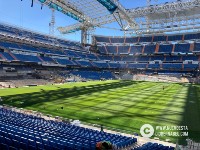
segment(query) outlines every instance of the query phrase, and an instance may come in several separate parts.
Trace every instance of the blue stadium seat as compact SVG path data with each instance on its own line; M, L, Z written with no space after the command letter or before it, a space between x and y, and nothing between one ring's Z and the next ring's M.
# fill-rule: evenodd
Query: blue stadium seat
M129 63L128 66L128 68L133 69L145 69L147 64L139 64L133 63Z
M181 53L189 53L190 51L189 52L190 48L190 44L188 43L181 43L179 44L175 44L175 47L174 52Z
M55 58L55 59L59 64L64 65L75 66L77 64L73 63L74 62L65 58L60 59L62 58L58 59L60 58Z
M173 61L174 62L181 61L181 56L166 56L165 59L166 62L172 62Z
M112 56L102 55L103 56L99 56L98 55L99 59L104 61L108 60L112 61L113 59L113 57Z
M107 53L105 47L106 46L98 46L98 51L99 49L100 53L105 54Z
M110 41L108 37L101 37L95 36L96 41L99 42L110 43Z
M155 53L156 45L152 44L150 45L145 45L144 49L144 53L147 54L154 54Z
M109 63L110 68L121 68L121 67L120 63Z
M172 51L173 45L171 44L161 44L160 46L159 44L159 49L158 53L171 53Z
M83 78L96 80L100 80L101 78L108 79L113 79L115 78L112 74L111 72L107 71L98 72L94 71L72 71L71 73L75 75L79 76Z
M151 56L150 60L152 61L156 61L156 60L160 61L164 61L164 56L160 55L156 55L158 56Z
M117 46L106 46L108 54L117 54Z
M169 63L163 63L162 66L163 69L175 69L179 70L182 69L182 64L178 63L169 64L171 63L167 64Z
M36 56L26 55L18 54L14 54L15 57L19 60L23 62L34 62L37 63L42 61Z
M184 35L184 40L192 40L197 39L197 34L188 34Z
M126 37L125 42L126 43L132 43L130 44L134 43L137 43L138 41L138 37Z
M199 65L197 64L184 64L184 69L187 70L195 70L199 68Z
M0 52L0 56L1 55L7 59L9 61L13 61L14 59L9 53L5 52Z
M124 43L124 40L126 39L118 37L112 37L114 38L110 38L112 44L113 43Z
M108 68L108 64L105 62L93 62L94 66L95 66L99 68Z
M118 54L128 54L128 53L130 46L118 46Z
M91 63L88 61L78 61L76 62L82 66L80 67L93 67Z
M98 60L97 56L94 54L87 54L87 58L90 60Z
M126 62L132 61L132 62L136 61L136 58L138 57L130 56L123 56L122 59L122 61L128 61Z
M152 36L142 37L142 35L139 39L139 42L152 42Z
M166 41L166 36L154 36L153 38L153 42L157 42Z
M199 57L200 56L190 55L184 55L186 56L182 56L182 60L185 61L185 60L189 60L192 61L190 60L194 61L198 61Z
M194 48L193 52L200 52L200 43L196 43L198 42L194 43Z
M147 142L149 143L146 143L139 147L131 149L134 150L174 150L174 147L165 146L161 144L153 143Z
M64 50L64 52L67 56L76 58L80 57L74 52L76 51Z
M143 46L141 45L133 45L135 46L131 46L130 53L131 54L137 54L135 53L141 54L142 52Z
M156 63L158 64L150 64L148 65L148 69L159 69L160 68L160 64Z
M181 41L183 37L183 35L172 35L168 36L168 41Z
M121 61L122 57L120 56L113 56L113 60L116 61Z
M135 61L140 62L148 62L150 58L149 56L137 56L136 58L135 56Z

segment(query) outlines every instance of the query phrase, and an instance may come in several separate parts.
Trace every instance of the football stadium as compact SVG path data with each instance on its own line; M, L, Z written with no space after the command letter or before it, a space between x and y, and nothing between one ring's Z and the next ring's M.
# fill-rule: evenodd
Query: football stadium
M0 150L200 150L200 10L200 0L73 0L0 0Z

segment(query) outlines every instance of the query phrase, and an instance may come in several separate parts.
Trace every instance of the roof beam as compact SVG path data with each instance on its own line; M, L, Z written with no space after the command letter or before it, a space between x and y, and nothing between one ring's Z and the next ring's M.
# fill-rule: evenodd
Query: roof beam
M137 24L135 20L134 22L134 18L129 15L127 11L121 4L118 0L96 0L108 9L111 13L112 15L116 10L119 13L123 20L125 20L128 24L130 26L133 28L137 27Z
M89 22L79 23L65 27L61 27L57 29L62 33L69 33L84 29L88 29L97 27L101 27L102 25L107 24L114 22L116 22L116 20L113 15L113 14L118 12L123 20L125 20L129 27L128 30L132 30L136 32L138 31L151 32L153 33L154 31L159 32L159 29L161 32L166 31L173 31L182 30L182 25L181 21L192 22L192 18L195 19L195 15L199 15L200 13L199 9L200 5L200 0L180 1L162 4L150 6L151 7L144 7L133 9L126 10L119 2L118 0L108 0L117 7L113 13L93 19ZM145 22L144 17L148 17L149 19L149 27ZM136 23L135 18L140 19L141 19L140 25ZM163 26L167 26L167 29L162 29ZM175 27L176 24L178 24L178 27ZM154 29L157 28L158 26L158 29ZM197 19L199 18L198 16Z
M97 27L100 27L102 25L111 23L116 21L113 15L108 15L94 19L93 20L90 24L89 22L87 23L79 23L64 27L58 27L58 30L63 34L71 33L84 29L89 29Z
M91 18L87 16L83 13L78 10L79 9L72 5L70 2L68 2L61 0L37 0L41 3L45 5L49 6L49 7L61 12L64 14L65 14L70 17L80 22L84 22L87 21L85 22L91 21Z
M194 1L190 1L182 2L180 1L168 3L158 5L154 5L149 7L143 7L134 9L130 9L129 11L129 15L132 17L139 18L137 17L142 17L154 14L159 14L163 13L176 12L185 10L189 10L189 9L191 10L196 7L199 7L200 5L200 0L192 0Z
M114 4L116 3L114 3L110 0L96 0L103 5L105 7L112 13L116 10L117 6Z
M79 23L65 27L59 27L58 30L62 33L64 34L69 33L75 32L83 29L88 28L100 27L102 25L111 23L116 21L115 17L112 14L120 14L120 17L127 22L128 26L133 28L133 29L138 27L138 26L135 20L128 15L127 10L116 0L107 0L106 2L102 0L98 0L96 1L101 2L102 5L106 5L104 6L112 13L110 14L105 16L102 16L98 18L92 19L92 21L83 23Z
M130 15L129 14L127 10L127 9L124 8L119 1L120 0L109 0L112 1L117 7L117 9L121 16L126 22L127 20L128 26L129 26L133 28L137 28L138 27L137 22L133 19L135 18Z

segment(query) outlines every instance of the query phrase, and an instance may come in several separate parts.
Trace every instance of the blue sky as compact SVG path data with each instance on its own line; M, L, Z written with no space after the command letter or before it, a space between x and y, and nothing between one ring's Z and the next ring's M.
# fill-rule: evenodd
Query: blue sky
M0 0L0 22L2 22L18 26L32 30L37 31L48 34L49 32L49 23L51 19L51 10L47 7L43 7L42 11L40 3L36 2L35 2L33 7L31 7L31 0ZM56 27L70 25L73 24L78 22L69 17L59 12L55 12L56 23ZM128 8L133 8L146 6L146 0L119 0L125 8L130 9ZM101 28L95 30L95 34L100 35L102 35L123 36L124 33L120 31L113 30ZM62 35L58 32L56 32L56 36L69 39L71 40L80 41L80 32L73 33L66 35ZM152 0L151 4L156 4L174 1L176 0ZM109 27L120 28L118 24L116 23L111 23L113 24L103 25Z

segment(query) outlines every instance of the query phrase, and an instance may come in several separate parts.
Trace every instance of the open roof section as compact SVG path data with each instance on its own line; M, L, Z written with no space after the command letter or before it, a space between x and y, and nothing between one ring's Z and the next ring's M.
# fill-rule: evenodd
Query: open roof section
M96 0L70 0L77 8L87 16L89 16L89 17L94 19L97 18L108 15L110 15L110 13L107 9L107 8L102 5Z
M81 30L89 30L107 24L114 22L124 22L121 26L122 30L135 34L150 34L159 33L176 32L186 30L200 30L200 13L199 9L200 5L200 0L181 0L175 1L170 0L162 4L152 5L134 8L130 9L126 9L120 2L122 1L117 0L58 0L38 0L41 2L51 7L52 1L60 7L52 7L61 12L65 9L62 8L66 8L65 13L69 16L70 13L75 14L75 18L73 14L71 17L79 21L79 23L71 25L64 27L58 27L59 31L64 34L74 32ZM62 3L62 6L58 5ZM68 9L72 7L74 9Z

